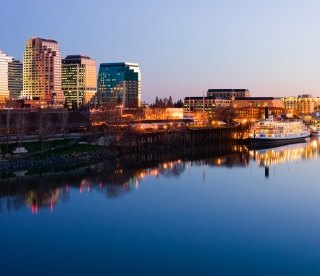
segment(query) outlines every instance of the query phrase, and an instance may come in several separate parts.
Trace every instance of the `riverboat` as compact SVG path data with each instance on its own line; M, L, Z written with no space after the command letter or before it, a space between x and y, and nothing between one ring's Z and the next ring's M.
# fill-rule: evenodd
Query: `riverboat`
M249 137L250 145L255 147L272 146L277 146L295 143L303 142L307 141L309 136L310 136L310 132L303 122L300 120L281 120L277 121L272 118L266 118L268 119L261 120L255 123L250 130Z

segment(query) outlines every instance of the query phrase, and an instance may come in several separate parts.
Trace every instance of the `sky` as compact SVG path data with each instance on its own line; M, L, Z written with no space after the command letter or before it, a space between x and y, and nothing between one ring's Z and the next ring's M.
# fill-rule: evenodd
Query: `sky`
M156 96L163 98L171 95L175 101L190 96L201 96L208 88L243 88L251 90L251 96L291 96L305 94L320 96L320 1L313 0L194 0L69 0L2 0L0 6L1 10L0 23L0 49L18 59L22 59L25 41L32 36L55 39L59 43L62 57L71 54L86 54L99 63L125 61L139 63L142 75L142 99L148 103L153 102Z

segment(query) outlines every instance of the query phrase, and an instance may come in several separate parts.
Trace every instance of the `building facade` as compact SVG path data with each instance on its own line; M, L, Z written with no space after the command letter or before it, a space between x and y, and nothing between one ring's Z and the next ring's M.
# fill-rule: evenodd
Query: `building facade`
M10 56L6 54L0 50L0 105L3 106L4 104L6 99L9 99L10 92L9 91L9 62L10 64L13 60L13 57Z
M282 103L281 98L277 97L236 97L232 102L237 119L259 119L264 118L265 112L265 108L268 107L271 114L276 117L284 114L285 110Z
M238 97L250 97L250 91L247 89L208 89L207 92L207 97L221 98L232 99Z
M237 108L234 109L236 116L237 119L264 119L265 117L265 107L257 106L249 106L245 107L241 107ZM285 109L282 107L269 107L270 116L271 115L275 117L278 117L284 114L285 113Z
M50 39L32 38L26 41L23 60L23 86L22 97L29 99L38 98L47 101L51 105L60 105L64 103L64 97L61 86L62 71L60 50L57 41Z
M184 111L188 112L203 111L212 112L217 107L227 107L232 106L232 102L231 100L226 98L222 99L221 98L205 97L186 97L184 100L184 108L183 106Z
M98 79L98 89L97 93L98 105L104 107L110 107L120 105L122 104L124 108L134 108L141 107L141 75L140 70L138 64L134 63L120 62L122 63L106 63L100 64Z
M87 56L77 55L70 55L62 60L62 89L64 93L65 100L68 108L77 109L82 107L90 103L93 99L96 94L97 90L97 82L96 61Z
M281 108L284 106L280 97L236 97L232 102L234 108L253 107L277 107Z
M183 114L184 116L183 108L149 108L149 107L143 109L144 117L144 119L149 120L175 120L182 119L184 118Z
M316 111L320 111L320 98L316 97L311 96L313 95L308 94L305 94L301 95L282 98L282 102L284 107L288 112L288 113L302 115L308 115Z
M16 100L20 98L23 88L23 64L18 60L14 60L8 64L8 80L9 94L9 98L12 99Z

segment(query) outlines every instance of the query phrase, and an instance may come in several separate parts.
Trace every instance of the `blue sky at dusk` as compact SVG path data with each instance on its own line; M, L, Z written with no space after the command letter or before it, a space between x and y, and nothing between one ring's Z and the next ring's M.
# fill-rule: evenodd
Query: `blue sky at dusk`
M226 0L222 1L206 0L163 0L159 1L139 0L92 0L88 1L64 0L49 1L31 0L4 0L1 4L1 15L0 19L1 29L0 49L18 59L22 58L25 41L32 36L56 39L59 43L62 55L82 53L96 59L97 63L121 61L138 62L142 72L142 97L144 101L152 102L156 96L165 97L172 95L174 100L188 96L202 95L203 91L209 88L246 88L251 90L253 96L285 96L309 93L320 97L320 1L272 0L268 1L240 0Z

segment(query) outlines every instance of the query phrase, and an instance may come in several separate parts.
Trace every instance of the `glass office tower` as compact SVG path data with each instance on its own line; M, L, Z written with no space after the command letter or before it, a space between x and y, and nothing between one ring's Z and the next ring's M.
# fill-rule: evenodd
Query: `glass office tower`
M0 105L3 106L5 102L6 99L9 99L9 83L8 79L9 63L13 61L13 57L10 56L6 54L0 50Z
M95 95L97 90L97 76L96 61L87 56L77 55L69 55L64 59L62 61L62 87L68 108L77 109L89 104L92 99Z
M8 64L8 80L9 94L9 98L17 100L16 99L20 98L22 92L23 86L23 64L18 60L14 60Z
M32 38L26 41L23 62L23 88L22 97L30 99L34 98L38 98L46 101L50 104L64 104L64 96L61 87L61 73L62 69L61 62L61 56L58 43L55 40L38 38Z
M119 63L104 63L100 64L98 79L98 105L106 107L110 107L122 104L124 108L135 108L141 106L141 75L139 67L137 63L131 63L121 62Z

